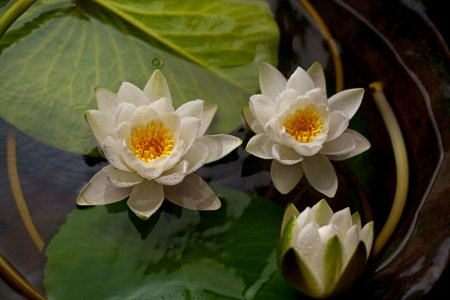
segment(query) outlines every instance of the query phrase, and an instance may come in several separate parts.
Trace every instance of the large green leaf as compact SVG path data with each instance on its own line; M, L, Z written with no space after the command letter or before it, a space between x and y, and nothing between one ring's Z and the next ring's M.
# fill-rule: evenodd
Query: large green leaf
M282 215L282 208L265 198L250 196L241 192L222 187L214 188L222 201L222 209L212 212L200 212L184 209L169 205L146 221L142 221L127 209L124 201L104 207L96 207L74 211L68 215L67 221L49 244L46 250L48 260L45 269L45 288L51 299L244 299L261 298L272 293L281 294L292 294L291 290L279 277L276 264L276 251L279 241L279 232Z
M267 4L260 1L204 0L176 1L161 0L133 1L123 1L97 0L93 2L53 0L35 3L0 40L0 116L29 135L51 146L78 153L87 153L96 145L83 115L86 109L95 107L94 88L99 85L117 92L121 82L128 81L142 88L155 68L160 68L166 77L176 106L186 101L200 98L209 103L218 103L220 109L210 131L217 132L230 132L242 122L240 108L247 104L249 96L258 90L258 75L260 63L264 61L276 64L278 43L278 30Z

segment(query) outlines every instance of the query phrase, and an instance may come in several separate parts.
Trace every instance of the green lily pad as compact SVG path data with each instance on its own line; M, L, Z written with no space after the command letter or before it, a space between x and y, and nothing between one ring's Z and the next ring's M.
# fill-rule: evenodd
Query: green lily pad
M53 147L81 154L89 153L96 144L84 118L84 111L95 107L94 90L95 86L102 86L116 92L124 81L132 82L142 89L155 68L161 69L168 82L176 107L187 101L200 98L209 103L218 103L219 109L210 132L230 132L242 122L240 108L248 104L249 96L257 91L259 66L261 62L277 63L277 55L279 35L277 26L266 3L261 1L203 0L177 1L150 0L144 1L121 1L117 0L75 1L52 0L35 3L0 40L0 116L27 134Z
M253 196L224 187L214 188L223 203L220 210L211 212L199 212L168 205L146 221L142 221L127 209L125 201L114 204L73 211L68 216L66 223L54 237L46 249L47 261L45 269L45 289L51 299L183 299L187 298L204 299L246 299L261 298L272 293L291 294L293 290L281 280L276 263L276 254L279 241L279 232L283 209L266 198Z

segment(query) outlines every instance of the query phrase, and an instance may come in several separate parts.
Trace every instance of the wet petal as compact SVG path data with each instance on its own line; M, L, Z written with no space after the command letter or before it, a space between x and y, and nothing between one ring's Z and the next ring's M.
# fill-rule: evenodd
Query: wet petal
M262 63L260 67L260 74L259 79L260 87L262 94L273 100L275 100L278 96L285 88L287 82L286 78L282 75L280 71L271 65L266 63Z
M292 149L283 145L278 144L274 144L272 147L272 152L274 159L278 161L280 163L286 165L290 165L295 164L303 160L303 157Z
M319 233L319 227L316 222L312 222L305 226L300 232L297 239L293 238L293 246L299 254L302 259L303 259L310 269L314 269L314 266L312 266L312 261L315 254L321 243L321 239Z
M330 220L333 215L333 211L332 210L325 199L322 199L322 200L315 204L311 209L314 216L315 221L317 222L319 226L323 226L328 224Z
M363 136L357 132L353 130L349 129L347 129L345 133L344 133L352 138L355 144L355 148L348 152L338 155L328 155L329 159L337 161L344 160L351 157L358 155L367 150L370 149L370 142Z
M194 210L216 210L220 208L221 204L215 193L202 178L195 173L192 173L186 177L182 182L174 186L164 186L165 195L167 199L177 205Z
M100 145L106 158L111 165L120 170L125 171L131 171L131 170L128 166L121 158L121 154L120 146L117 141L117 140L109 136L103 141L104 142Z
M186 175L191 173L194 172L201 167L207 162L209 155L209 150L207 146L202 143L198 141L196 141L191 147L188 152L184 155L182 159L188 162L188 167L186 171Z
M298 67L288 80L286 85L286 89L295 89L298 93L299 95L303 95L307 93L308 91L313 89L316 88L316 87L310 76L306 73L306 71L299 67Z
M321 148L320 153L325 155L340 156L347 154L353 151L356 147L355 139L354 139L352 135L347 133L343 133L342 135L335 139L324 144L322 150Z
M282 194L286 194L293 190L300 180L303 175L303 171L301 166L299 163L291 165L285 165L280 163L273 159L270 170L270 175L273 183L276 189Z
M331 141L335 139L341 135L348 127L349 123L349 119L347 117L344 113L338 111L334 111L329 114L329 124L328 122L329 129L328 134L327 141Z
M243 107L242 112L243 117L247 127L249 129L255 133L257 134L264 133L264 129L256 120L251 112L249 107Z
M328 99L329 107L330 111L339 111L345 114L349 120L352 118L358 109L361 103L364 93L364 89L360 88L350 89L342 91L334 95Z
M146 95L139 88L132 84L127 82L123 82L117 94L117 99L118 103L131 103L137 106L137 107L150 104L150 102Z
M242 142L242 140L236 137L231 135L221 134L214 135L210 135L199 137L196 141L203 144L208 148L209 152L208 157L206 164L220 159L228 154L233 150L240 146Z
M186 176L189 165L189 163L185 160L183 160L170 169L162 173L160 177L154 179L157 183L164 185L175 185L181 182L185 177Z
M162 97L150 104L151 107L157 112L161 115L174 112L174 110L170 98L164 97Z
M246 149L247 152L251 154L260 158L267 159L273 159L272 148L272 147L275 143L266 135L268 134L257 134L251 138L247 144Z
M161 98L167 97L171 102L171 97L169 89L166 81L163 75L160 70L156 69L153 73L147 83L144 89L144 92L150 101L152 102Z
M266 96L261 94L250 96L250 100L249 104L250 110L254 117L261 127L265 127L270 119L274 114L274 103L271 99Z
M307 73L310 77L314 83L315 86L322 89L326 96L326 81L322 65L318 62L314 62L311 66L307 71Z
M343 209L336 212L331 218L329 222L329 224L333 224L337 226L338 229L339 227L340 233L340 237L344 237L343 236L352 225L352 219L350 211L351 210L347 207Z
M202 136L205 134L211 123L217 110L217 104L211 104L213 105L208 105L204 106L203 111L203 118L201 119L202 121L199 131L198 136Z
M118 188L111 184L105 172L102 168L97 174L93 176L83 189L78 196L76 200L77 205L104 205L117 202L122 200L128 196L131 192L131 188Z
M344 248L343 255L343 267L345 268L348 262L354 253L357 247L360 242L359 231L357 227L357 225L354 225L348 229L345 236L345 240L343 244Z
M111 165L108 165L103 169L106 173L107 176L113 185L119 188L130 187L135 185L143 181L143 178L138 175L134 172L123 171L118 169L117 169Z
M203 118L203 114L204 102L203 100L193 100L195 101L190 101L183 104L176 110L177 114L182 118L187 117L192 117L196 118L200 120Z
M86 118L91 129L98 143L100 144L109 136L114 136L115 134L114 127L114 123L112 115L106 114L98 110L86 110L85 113Z
M191 146L195 141L198 135L199 130L201 123L200 119L199 119L192 117L185 117L181 119L180 130L180 136L179 134L180 139L184 141L185 149L185 153L189 150Z
M361 230L360 234L360 238L363 242L366 248L367 258L369 257L373 242L374 236L374 224L372 220L371 222L367 223Z
M149 218L161 205L164 199L164 192L162 186L158 183L152 180L144 180L143 182L133 187L133 189L127 202L128 207L140 218L145 220Z
M319 154L311 157L305 157L301 163L305 173L305 175L312 187L327 196L333 198L336 192L338 183L336 174L334 169L327 157Z
M116 98L116 94L106 89L101 87L97 87L95 90L96 98L98 109L104 113L109 114L113 114L115 108L117 104Z

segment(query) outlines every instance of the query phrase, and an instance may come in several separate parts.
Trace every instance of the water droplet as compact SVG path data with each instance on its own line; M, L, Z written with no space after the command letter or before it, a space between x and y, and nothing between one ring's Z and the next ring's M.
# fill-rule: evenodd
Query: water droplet
M152 65L156 68L162 68L164 65L164 60L160 57L154 57L151 61Z

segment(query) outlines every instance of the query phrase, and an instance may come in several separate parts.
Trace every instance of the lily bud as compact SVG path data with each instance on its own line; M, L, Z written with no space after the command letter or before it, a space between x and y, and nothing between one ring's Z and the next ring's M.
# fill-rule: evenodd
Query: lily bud
M293 204L289 204L284 214L281 233L281 242L279 256L280 268L285 279L290 285L303 293L316 298L325 298L342 292L349 288L361 275L365 267L372 246L374 233L372 220L362 228L360 217L358 212L351 215L349 207L334 213L324 199L312 207L308 207L300 213Z

